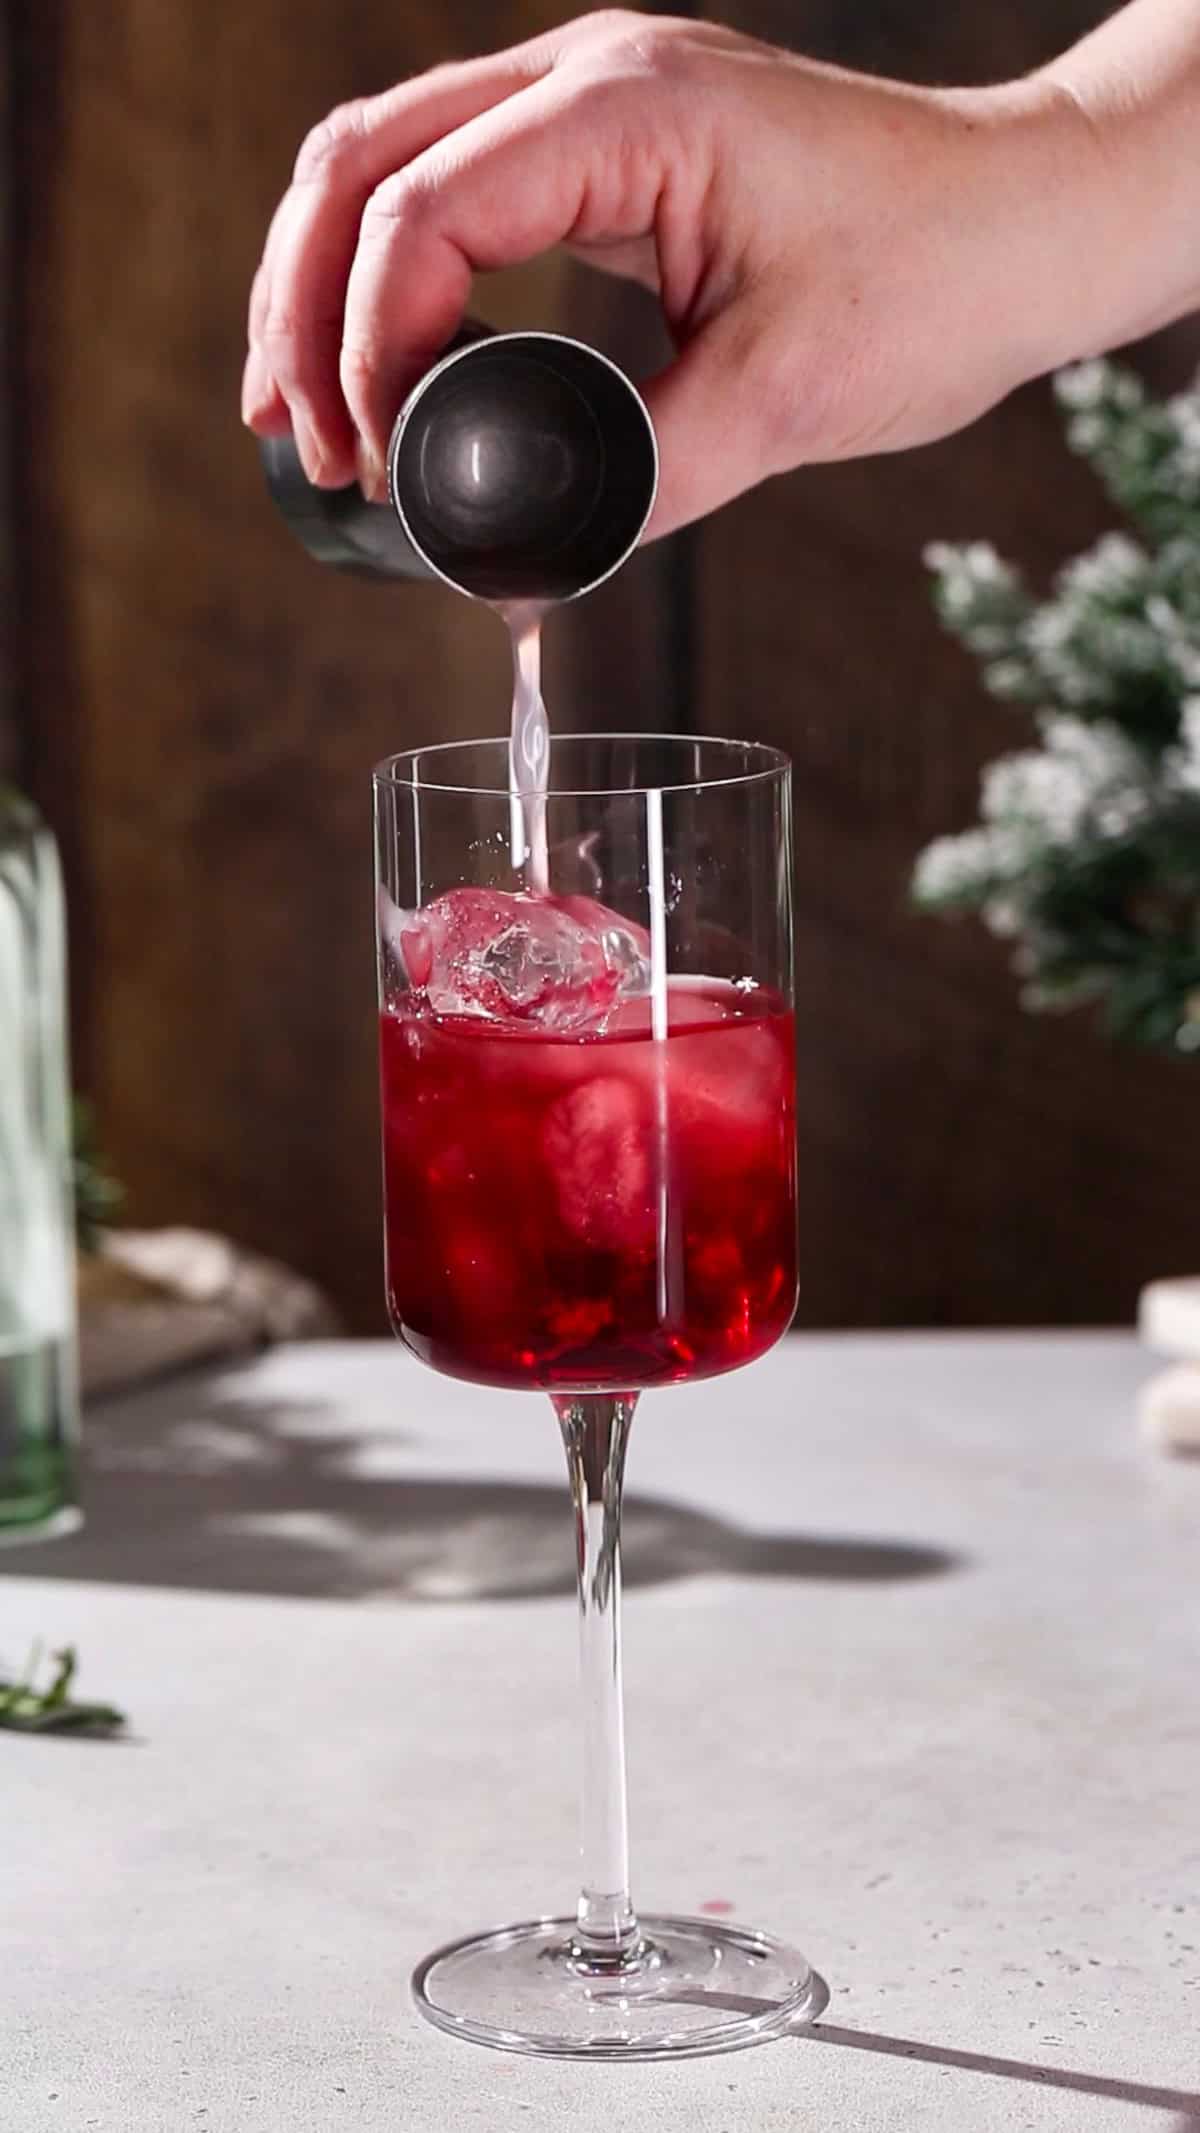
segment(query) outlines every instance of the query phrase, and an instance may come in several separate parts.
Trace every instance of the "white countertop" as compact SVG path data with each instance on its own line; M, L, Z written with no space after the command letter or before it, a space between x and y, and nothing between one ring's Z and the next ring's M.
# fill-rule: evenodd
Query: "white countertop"
M1132 1403L1153 1362L1125 1335L799 1337L745 1374L645 1399L630 1452L626 1635L634 1889L646 1906L686 1910L714 1901L797 1942L828 1980L832 2000L820 2028L731 2057L658 2066L585 2066L483 2053L420 2024L407 2002L409 1968L433 1944L471 1928L574 1904L575 1628L566 1483L549 1405L439 1381L384 1344L297 1347L109 1405L90 1420L91 1524L81 1536L0 1557L0 1651L18 1660L34 1636L81 1646L81 1690L127 1706L137 1739L124 1745L0 1735L0 2126L10 2133L565 2133L885 2133L1200 2129L1200 1462L1171 1462L1137 1445Z

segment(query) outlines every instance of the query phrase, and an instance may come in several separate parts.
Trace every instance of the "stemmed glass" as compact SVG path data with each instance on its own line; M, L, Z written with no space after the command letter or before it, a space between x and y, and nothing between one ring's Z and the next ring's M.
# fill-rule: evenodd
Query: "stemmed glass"
M524 838L508 790L507 741L434 746L390 759L374 774L387 1278L391 1321L406 1346L432 1367L486 1386L547 1390L562 1428L575 1521L583 1699L582 1889L575 1918L542 1918L457 1940L422 1961L412 1980L418 2009L439 2027L498 2048L577 2057L644 2058L730 2049L774 2034L816 2011L818 1983L803 1957L768 1936L716 1921L636 1914L629 1894L620 1645L620 1512L626 1444L639 1392L733 1369L760 1356L786 1331L795 1303L795 1191L789 763L762 745L674 735L556 738L543 814ZM549 853L550 897L526 895L520 860L535 842Z

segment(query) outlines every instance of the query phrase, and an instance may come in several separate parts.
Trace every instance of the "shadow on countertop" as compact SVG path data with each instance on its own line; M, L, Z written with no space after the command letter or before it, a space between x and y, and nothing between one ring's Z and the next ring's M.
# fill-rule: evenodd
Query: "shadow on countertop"
M826 1980L815 1974L817 2012L780 2035L798 2042L829 2046L1033 2086L1151 2110L1178 2112L1161 2133L1200 2133L1200 2092L1082 2070L970 2051L931 2042L827 2023L822 2018L831 2001ZM743 1994L713 1992L695 1996L680 1995L681 2004L714 2004L733 2012L753 2015L767 2011L778 2002ZM672 2005L670 1992L663 1992L663 2004Z
M960 2050L931 2043L820 2023L803 2032L811 2041L1030 2084L1046 2090L1064 2091L1100 2100L1125 2103L1145 2109L1178 2111L1183 2114L1163 2133L1196 2133L1200 2126L1200 2093L1078 2070Z
M397 1472L406 1439L401 1431L387 1439L387 1472L371 1471L379 1437L358 1439L320 1402L265 1403L242 1400L217 1379L180 1379L88 1416L84 1481L85 1527L72 1537L14 1547L0 1555L2 1576L44 1576L187 1589L330 1598L364 1597L438 1603L557 1596L574 1591L574 1555L565 1473L562 1486ZM960 1559L936 1547L889 1539L750 1532L691 1508L634 1492L627 1497L623 1546L625 1587L643 1588L701 1574L874 1583L934 1577L960 1567Z

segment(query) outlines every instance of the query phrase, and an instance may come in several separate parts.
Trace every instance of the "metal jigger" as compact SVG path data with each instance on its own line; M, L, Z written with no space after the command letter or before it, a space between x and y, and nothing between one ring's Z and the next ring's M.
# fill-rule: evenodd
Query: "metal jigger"
M568 337L536 332L492 335L470 326L459 342L418 382L402 408L390 438L387 463L390 504L368 504L356 484L331 492L308 483L291 437L266 439L260 447L272 496L305 548L320 561L371 576L443 581L471 597L495 603L566 601L591 590L614 572L634 549L649 516L657 486L658 450L649 412L633 383L609 358Z

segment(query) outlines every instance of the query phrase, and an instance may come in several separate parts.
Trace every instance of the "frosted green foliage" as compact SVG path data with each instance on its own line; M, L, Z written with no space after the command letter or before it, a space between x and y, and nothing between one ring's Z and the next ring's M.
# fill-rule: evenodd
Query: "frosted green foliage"
M1074 367L1055 380L1071 446L1089 461L1137 531L1111 533L1060 569L1047 600L1037 602L1018 572L985 543L935 544L926 553L941 621L977 657L992 695L1031 707L1040 744L998 758L983 773L978 826L937 840L918 859L913 885L916 902L929 910L978 913L994 933L1013 940L1024 1005L1037 1009L1100 1001L1113 1035L1186 1053L1200 1050L1200 382L1166 402L1152 401L1132 373L1100 360Z
M1200 505L1200 392L1196 386L1162 403L1150 399L1140 381L1130 371L1102 359L1077 365L1059 374L1055 382L1056 395L1068 415L1067 438L1071 448L1090 462L1118 507L1157 542L1181 535L1194 541Z

